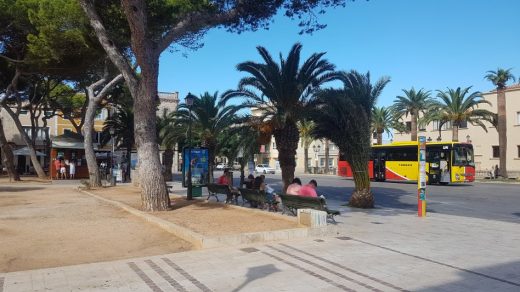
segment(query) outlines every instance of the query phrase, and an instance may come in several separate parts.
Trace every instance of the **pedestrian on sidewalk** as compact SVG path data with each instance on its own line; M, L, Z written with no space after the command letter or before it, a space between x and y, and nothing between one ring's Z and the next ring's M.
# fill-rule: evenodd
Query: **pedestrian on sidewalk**
M497 179L498 179L499 175L500 171L499 173L499 167L500 166L496 165L494 171L494 178Z

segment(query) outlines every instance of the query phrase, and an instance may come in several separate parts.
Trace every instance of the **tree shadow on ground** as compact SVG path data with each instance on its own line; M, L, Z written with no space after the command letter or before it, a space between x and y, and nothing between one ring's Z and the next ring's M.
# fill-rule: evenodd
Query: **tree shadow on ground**
M16 192L20 192L33 191L45 189L42 187L18 187L4 186L0 186L0 195L1 197L2 193Z
M517 272L520 270L520 261L516 261L508 263L476 268L464 269L461 267L455 269L459 270L457 274L457 280L450 282L418 289L415 291L498 291L520 291L520 273Z

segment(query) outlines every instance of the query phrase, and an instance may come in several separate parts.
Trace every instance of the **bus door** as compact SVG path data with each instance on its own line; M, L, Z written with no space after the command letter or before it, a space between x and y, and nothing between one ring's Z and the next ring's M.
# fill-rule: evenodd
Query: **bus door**
M448 145L444 145L442 146L442 150L440 153L440 161L439 165L440 177L440 183L443 184L447 184L451 182L451 150L449 146Z
M378 151L374 153L373 167L374 175L374 179L377 181L385 181L386 179L386 151Z

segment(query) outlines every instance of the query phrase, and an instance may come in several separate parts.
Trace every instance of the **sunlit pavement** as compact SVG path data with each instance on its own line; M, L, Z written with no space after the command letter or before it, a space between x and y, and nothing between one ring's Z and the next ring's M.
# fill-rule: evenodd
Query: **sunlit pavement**
M444 211L428 213L427 218L417 218L407 196L397 198L400 205L396 207L385 206L385 201L372 210L356 210L340 205L348 199L348 190L330 194L328 200L342 210L338 225L339 232L337 236L196 251L117 261L4 274L0 274L0 291L68 291L77 290L98 291L284 291L520 291L520 285L520 227L517 221L495 218L495 211L489 211L491 215L479 216L454 215ZM465 189L474 190L467 195L476 200L481 198L487 191L492 198L480 204L495 206L488 201L505 200L512 205L516 198L516 205L508 208L520 208L518 202L520 193L507 193L508 188L490 189L486 186L456 187L452 193L448 187L430 187L434 201L444 202L446 196L464 202ZM374 184L374 191L386 190L385 195L400 191L413 197L414 185L392 184ZM330 181L339 181L336 186L328 187L347 188L352 182L330 177ZM327 177L318 177L319 187L327 190ZM173 189L177 193L186 192L179 184L175 183ZM268 175L268 181L276 186L277 175ZM468 208L477 208L470 204Z

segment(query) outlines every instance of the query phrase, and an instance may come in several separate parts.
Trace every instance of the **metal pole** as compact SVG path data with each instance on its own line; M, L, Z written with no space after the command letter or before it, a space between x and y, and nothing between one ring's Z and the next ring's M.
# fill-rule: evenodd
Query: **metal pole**
M116 177L114 175L114 166L115 158L114 160L115 148L115 140L113 136L112 139L112 165L111 163L112 169L111 173L112 175L112 185L115 186L116 184Z
M189 119L188 140L188 161L187 180L188 178L187 187L187 200L191 200L193 199L192 194L192 179L191 152L192 144L191 140L192 132L192 119L191 106L189 106Z

